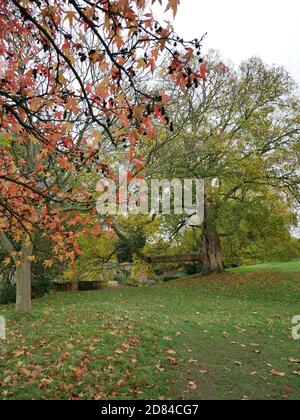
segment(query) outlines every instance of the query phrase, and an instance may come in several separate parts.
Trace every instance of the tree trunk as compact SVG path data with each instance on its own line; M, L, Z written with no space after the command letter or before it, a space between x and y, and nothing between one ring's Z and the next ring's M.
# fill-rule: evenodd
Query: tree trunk
M31 262L30 257L32 257L33 247L31 243L24 241L21 252L21 256L16 269L16 307L15 309L17 313L24 312L31 312L32 307L31 304Z
M220 273L224 272L222 260L222 255L220 239L216 231L210 230L205 230L203 234L201 255L202 265L203 263L202 274L207 275L214 273Z
M202 271L202 275L207 275L215 273L220 273L224 272L224 269L222 261L222 254L220 238L217 231L215 226L216 218L216 210L212 201L210 197L210 191L212 187L212 178L205 179L204 211L203 234L202 240L201 255L201 259L203 266Z

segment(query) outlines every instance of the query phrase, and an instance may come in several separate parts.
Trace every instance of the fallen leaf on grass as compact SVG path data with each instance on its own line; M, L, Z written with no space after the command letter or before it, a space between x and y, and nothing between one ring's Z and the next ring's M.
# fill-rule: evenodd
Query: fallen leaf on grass
M73 371L72 375L75 381L81 380L84 375L85 374L86 374L88 369L84 366L85 367L73 367L69 368Z
M194 382L193 381L189 381L188 386L191 390L195 390L198 389L198 385Z
M171 355L175 355L176 353L177 352L172 349L170 349L166 352Z
M24 368L23 368L19 370L19 374L23 376L28 377L31 375L31 372L28 370Z
M118 389L122 387L126 383L125 380L122 379L118 381L116 385L116 386Z
M17 350L12 353L15 357L19 357L25 354L25 350L21 349L22 350Z
M288 396L293 393L293 388L289 387L291 386L285 385L287 386L284 386L283 390L283 394Z
M53 379L49 378L50 379L44 378L42 379L41 380L39 386L40 389L44 389L49 388L47 387L53 383Z
M99 378L102 374L101 372L94 370L91 372L92 374L95 378Z
M300 363L300 359L299 358L295 359L296 358L290 358L289 361L290 363L299 364Z
M275 369L272 369L271 372L272 375L275 376L281 377L285 377L286 375L285 373Z
M66 343L66 348L69 350L73 350L74 349L74 345L70 343L68 343L67 345Z
M300 370L298 371L294 371L293 374L299 376L300 376Z
M165 358L170 361L172 365L175 365L173 366L177 365L177 360L173 357L172 357L168 356L170 357Z
M9 391L3 391L2 394L2 396L6 398L7 397L9 396L7 395L10 395Z
M206 369L199 369L199 373L202 374L207 374L208 372L208 370Z
M60 363L61 362L65 362L70 356L70 353L66 353L62 354L59 358Z
M161 364L157 364L156 366L156 370L160 373L163 373L165 370L162 366Z
M114 366L112 365L108 365L107 367L103 368L103 371L106 373L114 370Z
M6 377L1 384L2 387L2 384L10 384L10 383L12 379L12 378L10 375Z
M75 386L72 384L67 384L63 382L61 382L60 385L60 390L64 392L68 392Z

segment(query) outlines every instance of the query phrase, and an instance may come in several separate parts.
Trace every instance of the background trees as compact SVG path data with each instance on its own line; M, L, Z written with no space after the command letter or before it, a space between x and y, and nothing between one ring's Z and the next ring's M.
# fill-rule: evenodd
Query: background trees
M161 132L154 144L147 146L145 153L148 157L147 176L159 175L163 177L172 178L176 177L205 179L205 218L202 228L202 237L199 257L202 261L204 273L222 271L221 241L225 245L228 237L241 237L246 228L248 236L257 235L259 230L262 237L270 236L272 228L281 219L281 238L288 237L288 231L295 221L291 214L299 197L299 100L294 93L294 84L289 75L281 68L266 66L259 58L253 58L242 64L238 70L231 69L222 63L218 54L213 52L206 59L209 72L205 83L201 83L199 89L188 91L184 98L178 100L173 85L164 88L172 95L174 107L172 116L175 123L176 131L170 134Z

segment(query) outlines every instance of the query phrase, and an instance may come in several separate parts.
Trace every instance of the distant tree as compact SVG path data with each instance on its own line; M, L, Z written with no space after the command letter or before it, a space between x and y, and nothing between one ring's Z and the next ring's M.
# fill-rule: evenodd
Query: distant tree
M295 204L299 199L300 117L300 102L295 93L295 84L284 69L265 65L259 58L252 58L241 64L240 68L236 71L222 63L219 55L213 52L206 59L208 71L207 81L200 84L199 89L188 91L184 98L177 98L175 86L167 82L163 82L165 91L169 93L173 100L173 111L172 115L176 129L172 134L161 131L152 144L146 145L144 153L149 158L144 172L146 177L158 175L163 178L196 178L205 180L205 219L201 228L202 232L198 257L202 262L204 274L223 271L221 243L226 241L226 237L239 234L243 221L249 214L250 207L259 227L259 219L266 220L259 212L261 201L264 208L272 212L272 206L267 205L271 197L277 196L277 202L285 202L285 207L293 211ZM187 220L179 220L179 226L184 227Z
M128 262L132 262L135 254L140 252L142 253L145 246L149 239L151 240L152 233L156 230L156 223L153 223L154 219L146 215L144 216L138 216L131 215L127 216L119 216L116 220L114 231L116 235L115 249L116 257L120 263Z
M270 192L266 192L264 197L256 196L248 197L247 204L243 202L236 202L228 201L226 209L223 209L222 222L223 231L227 231L228 235L221 237L222 257L224 263L226 267L241 265L245 264L249 265L269 261L289 260L300 257L300 248L297 240L293 238L291 232L293 227L297 225L297 216L279 194L270 194Z

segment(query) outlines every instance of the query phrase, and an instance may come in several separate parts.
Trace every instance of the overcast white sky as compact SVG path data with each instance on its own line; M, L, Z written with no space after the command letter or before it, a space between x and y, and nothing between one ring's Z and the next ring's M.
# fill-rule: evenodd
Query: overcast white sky
M243 60L255 55L262 57L266 63L283 65L289 70L295 80L300 84L300 0L253 0L249 1L241 0L181 0L181 2L175 22L175 29L182 37L190 39L200 37L207 31L208 35L204 43L204 52L211 48L220 50L225 60L229 59L238 64Z

